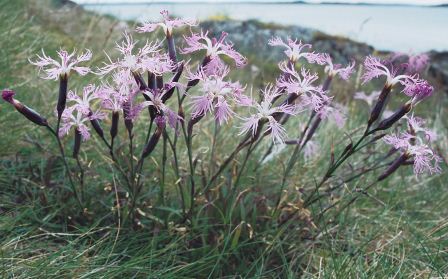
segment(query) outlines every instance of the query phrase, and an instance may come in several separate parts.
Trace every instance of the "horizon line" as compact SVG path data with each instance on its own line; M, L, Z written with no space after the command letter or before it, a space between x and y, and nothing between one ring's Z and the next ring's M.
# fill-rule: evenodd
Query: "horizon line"
M355 2L333 1L324 1L290 0L275 1L273 0L256 0L252 1L238 0L233 1L217 0L194 0L190 1L180 0L163 0L159 1L149 0L119 1L100 0L74 0L74 2L80 5L125 5L158 4L295 4L318 5L347 5L354 6L358 5L369 6L406 6L410 7L414 6L419 7L444 7L448 6L448 2L431 4L417 3L387 3L385 2L375 3L364 1Z

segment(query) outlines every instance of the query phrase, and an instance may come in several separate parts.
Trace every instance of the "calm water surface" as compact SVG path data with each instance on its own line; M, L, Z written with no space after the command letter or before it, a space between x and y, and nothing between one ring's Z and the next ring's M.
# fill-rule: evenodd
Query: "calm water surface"
M377 49L407 52L423 52L431 50L448 51L448 8L438 7L392 6L337 5L274 4L171 4L150 4L85 5L86 9L115 16L121 19L142 21L159 19L159 10L167 9L173 14L183 17L203 19L217 15L225 15L237 20L255 19L265 22L270 22L287 25L298 25L313 28L334 35L340 35L373 45Z

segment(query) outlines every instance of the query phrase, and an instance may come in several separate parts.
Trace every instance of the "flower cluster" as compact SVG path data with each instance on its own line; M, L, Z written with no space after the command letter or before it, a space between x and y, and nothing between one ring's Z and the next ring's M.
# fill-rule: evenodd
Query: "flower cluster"
M72 171L65 157L63 136L74 134L73 155L81 171L77 177L83 189L83 173L79 155L81 144L93 136L92 129L105 145L114 165L121 174L126 189L131 196L129 209L130 219L138 218L132 211L136 208L145 178L143 174L145 160L158 146L159 139L163 138L162 176L166 173L168 154L173 156L172 164L182 195L182 203L189 202L189 212L185 212L186 204L182 204L183 222L195 215L194 206L198 193L195 184L203 159L194 150L194 126L206 117L213 117L216 126L210 160L214 164L215 147L221 126L229 122L239 122L239 135L244 135L228 158L218 167L210 166L207 172L201 168L204 193L211 187L225 169L245 147L249 149L242 165L235 168L238 183L241 173L254 150L266 138L270 138L270 146L259 162L267 162L292 145L294 149L287 163L281 185L283 190L290 171L294 170L294 163L303 155L306 161L316 158L320 147L315 135L322 123L332 120L340 130L349 118L346 106L338 102L331 85L335 82L348 82L355 69L355 61L340 64L328 54L315 52L310 44L290 38L273 37L267 44L282 48L287 58L278 64L279 76L270 80L263 80L263 88L250 97L245 94L247 86L234 78L237 73L230 73L234 67L241 68L247 64L247 59L237 51L225 32L212 39L207 31L192 31L191 35L185 36L179 58L173 32L175 28L197 25L194 21L171 18L167 11L162 11L162 20L158 22L146 22L136 28L138 33L153 32L160 28L166 34L162 41L135 41L129 33L125 32L122 40L116 43L117 56L105 54L108 61L94 71L82 64L93 58L89 49L79 55L62 50L57 52L58 61L43 53L30 62L43 72L42 79L59 80L59 94L56 108L57 118L53 123L15 98L16 93L8 89L2 91L2 98L30 121L49 130L57 139L74 195L83 206L70 175ZM424 55L399 55L386 60L369 55L364 62L363 84L380 77L385 77L385 84L381 91L373 91L368 95L362 91L354 94L354 98L365 101L371 109L362 134L358 136L359 129L353 129L355 141L350 140L346 147L332 148L330 165L320 185L312 189L318 194L319 189L350 156L382 139L394 148L388 153L383 149L368 149L373 159L383 160L398 153L399 155L376 180L381 181L404 165L413 164L415 174L419 175L425 172L432 174L441 172L441 159L430 146L437 134L423 126L425 121L411 114L415 106L433 94L434 88L419 76L427 66L428 57ZM98 83L85 86L78 95L69 80L70 73L85 75L93 72L99 79ZM396 109L387 114L393 86L402 91L407 100ZM406 131L393 135L386 132L404 118L408 122ZM351 171L375 169L366 164ZM164 202L162 184L159 191L160 201ZM184 166L184 156L188 156L189 168ZM120 118L124 121L125 130L120 130ZM291 134L287 134L288 123L293 128ZM109 125L109 136L102 130ZM143 124L146 137L140 136ZM306 199L313 200L314 191ZM343 150L336 158L336 150ZM181 188L191 186L188 192ZM193 58L202 55L197 62ZM337 145L349 139L341 139ZM286 123L290 118L296 122ZM183 174L187 168L190 174ZM136 143L144 137L144 142ZM305 117L296 117L299 113Z

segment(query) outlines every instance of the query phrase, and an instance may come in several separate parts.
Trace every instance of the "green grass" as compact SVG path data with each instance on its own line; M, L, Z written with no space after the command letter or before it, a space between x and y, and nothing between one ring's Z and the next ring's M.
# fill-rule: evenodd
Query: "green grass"
M240 178L239 200L228 199L236 178L233 173L242 166L245 150L222 175L218 185L207 198L202 195L196 201L198 209L192 223L179 224L180 207L175 185L177 180L168 163L166 183L168 193L163 207L156 203L161 175L160 144L144 167L148 175L144 198L152 203L142 204L134 226L118 223L118 216L126 213L116 206L116 196L125 200L126 191L97 138L82 147L82 163L94 166L87 174L87 213L79 215L67 183L64 179L62 162L58 158L54 141L46 131L30 125L4 102L0 103L0 116L2 131L0 135L0 275L5 278L285 278L377 278L442 277L448 273L448 236L446 174L418 179L412 177L410 168L400 169L395 175L372 189L367 196L361 195L357 202L338 215L338 206L317 222L316 216L331 201L344 200L360 194L353 189L365 186L381 172L367 174L360 179L346 184L333 197L328 197L308 208L302 208L302 195L298 189L310 192L324 173L330 159L330 146L334 143L336 155L348 142L343 135L364 124L368 108L343 93L358 90L354 85L337 82L332 87L339 100L350 103L350 117L347 128L339 132L332 123L322 126L316 140L323 146L319 155L308 161L301 159L295 167L284 198L291 204L284 207L279 220L272 218L272 211L279 189L282 173L290 154L289 149L272 162L259 166L257 160L269 145L266 141L246 165L247 174ZM61 11L50 1L20 1L0 2L0 33L2 40L0 63L0 87L11 87L18 91L17 98L46 115L52 115L58 83L39 80L34 68L26 60L42 48L52 53L61 46L69 49L89 47L96 54L92 66L97 65L102 58L102 49L110 50L121 31L109 28L117 25L113 18L105 18L82 11ZM418 114L427 116L440 135L439 147L443 154L447 149L446 97L438 93L432 100L418 108ZM210 153L203 148L211 143L213 120L205 119L197 128L193 146L198 155L198 171L209 171ZM236 144L235 135L238 123L235 119L219 132L216 160L221 162ZM248 75L245 70L236 73L243 80L261 86L275 76L275 66L247 53L262 71L256 76ZM374 163L377 156L359 154L336 173L339 178L350 177L353 169L364 163ZM93 81L94 77L69 80L78 87ZM288 131L295 131L300 120L288 124ZM146 129L144 117L135 130ZM188 165L184 159L180 169L186 173ZM67 137L64 144L70 149L71 139ZM123 133L123 148L127 144ZM137 135L137 141L145 135Z

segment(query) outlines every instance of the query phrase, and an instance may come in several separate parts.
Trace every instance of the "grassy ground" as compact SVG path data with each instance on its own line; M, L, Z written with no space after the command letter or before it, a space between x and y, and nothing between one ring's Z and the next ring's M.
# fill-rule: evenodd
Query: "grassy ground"
M137 227L123 226L117 222L120 212L115 203L115 190L124 195L124 190L111 173L112 167L96 138L83 149L82 162L96 167L87 174L87 212L81 216L76 213L74 201L67 193L62 164L57 157L55 142L47 133L30 125L7 105L0 103L0 237L0 275L5 278L231 278L296 278L301 275L306 278L368 278L413 277L421 278L442 277L448 273L448 234L446 174L416 180L409 169L402 170L373 189L368 196L361 196L354 205L338 215L332 211L319 220L314 218L325 204L318 204L306 209L302 207L300 189L311 190L316 180L321 178L328 164L331 144L335 142L336 154L342 147L338 140L345 135L330 124L321 127L318 139L322 147L320 155L308 161L301 160L294 169L285 198L291 204L281 212L286 224L279 226L269 221L282 173L289 152L281 152L277 161L259 166L256 159L247 161L247 175L240 179L240 198L227 204L226 196L234 179L233 172L242 165L244 152L223 176L223 181L211 195L214 202L207 202L203 196L197 199L199 211L194 223L180 225L175 222L179 209L175 185L177 179L170 171L167 176L167 198L163 207L142 204ZM95 54L101 54L102 49L110 49L120 33L121 25L110 18L101 17L78 10L63 8L51 1L19 1L0 2L0 53L0 88L11 87L18 91L17 98L50 116L57 90L57 83L41 81L26 59L43 48L51 52L62 46L68 49L90 47ZM446 97L438 93L427 105L419 107L418 114L427 116L440 135L439 148L445 156L447 147ZM150 175L145 196L150 200L157 196L161 169L159 148L145 167ZM351 117L345 130L349 132L363 123L367 116L367 106L352 101L348 93L337 97L350 104ZM219 134L216 153L218 162L236 145L234 123L230 123ZM356 195L355 188L364 186L374 179L375 174L369 174L354 182L348 183L329 200L347 200ZM213 121L206 120L199 129L195 150L202 150L199 142L211 142ZM374 162L367 154L361 154L351 161L353 169L361 162ZM210 154L204 151L198 159L200 167L206 172ZM353 86L336 83L332 89L343 92L354 92ZM342 178L351 176L352 169L348 165L337 174ZM71 84L88 84L88 78L73 80ZM259 158L268 146L263 145L253 158ZM250 81L258 77L244 75L244 79ZM92 65L97 64L102 55L97 55ZM290 123L289 130L294 129L298 123ZM144 127L144 119L136 127ZM68 138L65 145L70 146L72 142Z

